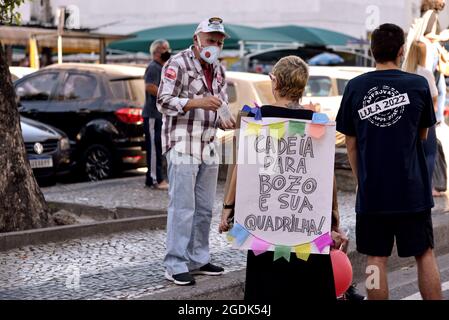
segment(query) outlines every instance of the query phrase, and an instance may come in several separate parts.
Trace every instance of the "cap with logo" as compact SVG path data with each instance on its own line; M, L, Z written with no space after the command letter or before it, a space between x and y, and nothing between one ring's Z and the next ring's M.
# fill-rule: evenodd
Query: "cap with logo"
M230 37L225 31L222 18L214 17L213 18L207 19L201 22L198 26L194 34L196 35L200 33L201 32L205 33L218 32L223 34L226 38L230 38Z

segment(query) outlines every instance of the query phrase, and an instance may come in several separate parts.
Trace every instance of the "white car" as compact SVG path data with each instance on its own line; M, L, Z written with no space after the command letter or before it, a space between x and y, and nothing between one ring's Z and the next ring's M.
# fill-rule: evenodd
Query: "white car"
M10 66L9 69L12 76L12 80L13 82L21 78L38 70L38 69L27 67L16 67Z
M331 120L335 120L340 105L343 92L349 80L366 72L373 71L373 68L355 67L319 67L311 66L309 69L310 74L308 83L302 100L302 104L309 104L310 102L321 105L319 111L327 114ZM226 75L228 87L228 97L231 110L234 115L246 104L254 107L254 102L261 106L265 104L272 104L275 102L272 94L271 81L267 75L242 72L234 72L228 71Z
M357 76L374 70L374 68L337 66L333 67L321 67L311 66L309 69L310 76L302 101L303 106L311 102L318 105L318 112L326 113L330 120L335 120L341 101L344 90L349 81ZM271 81L268 75L252 73L227 71L226 76L228 87L227 92L231 111L235 117L245 104L252 106L256 103L260 106L268 104L273 104L275 101L272 94ZM233 131L226 131L218 130L217 136L220 142L227 145L232 141ZM336 145L341 146L344 142L344 137L337 132L336 139Z
M304 104L308 104L311 102L315 104L319 104L318 112L326 113L331 120L335 120L338 110L340 106L343 93L348 82L352 79L364 73L375 70L373 68L355 67L314 67L310 67L310 76L304 95L302 102Z

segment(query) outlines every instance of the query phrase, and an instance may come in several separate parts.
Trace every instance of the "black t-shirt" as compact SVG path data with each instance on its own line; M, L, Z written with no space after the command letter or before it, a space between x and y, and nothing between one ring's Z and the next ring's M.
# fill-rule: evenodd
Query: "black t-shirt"
M266 105L261 107L262 118L263 117L268 117L287 118L298 119L311 120L313 116L313 111L309 110L301 109L291 109L287 108L268 105ZM255 115L250 114L250 115L254 116Z
M161 79L162 65L155 61L151 61L145 72L144 79L145 85L152 84L159 86ZM157 110L156 102L157 98L149 93L145 90L145 104L143 110L142 116L145 118L151 118L162 119L162 114Z
M430 182L423 148L419 133L419 128L428 128L434 125L436 121L433 109L433 103L428 84L425 78L398 70L386 70L366 73L350 81L346 87L337 117L337 131L349 136L355 136L357 140L358 182L358 188L356 206L356 213L374 213L419 212L433 207L433 201Z

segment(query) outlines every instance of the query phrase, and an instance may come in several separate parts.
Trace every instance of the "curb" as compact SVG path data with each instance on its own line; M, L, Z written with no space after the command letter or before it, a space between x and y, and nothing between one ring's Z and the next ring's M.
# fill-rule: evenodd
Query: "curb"
M54 212L60 210L66 210L78 216L85 216L93 219L99 221L104 221L108 220L121 219L143 217L147 217L157 215L166 215L166 210L154 210L138 208L122 207L111 208L107 208L100 206L93 206L81 204L74 203L51 201L47 201L48 205L50 209Z
M197 284L192 287L180 287L175 285L166 290L138 298L138 300L243 300L244 295L245 273L245 269L237 271L230 272L218 277L212 277L202 276L197 279ZM436 256L443 255L449 253L449 214L441 214L433 217L434 229L435 251ZM353 268L353 282L359 283L365 279L366 256L359 253L355 250L355 244L351 242L348 255L351 261ZM399 258L395 247L389 261L389 272L401 269L401 268L415 264L414 258Z
M5 251L20 247L41 244L51 242L61 242L67 240L99 235L107 235L120 232L134 231L139 229L154 230L164 228L166 224L167 214L162 215L156 214L152 216L122 219L85 224L55 227L16 232L0 233L0 251Z

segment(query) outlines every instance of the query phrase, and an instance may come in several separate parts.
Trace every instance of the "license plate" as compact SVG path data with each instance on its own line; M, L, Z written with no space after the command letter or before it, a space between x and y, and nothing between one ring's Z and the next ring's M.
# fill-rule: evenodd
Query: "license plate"
M32 169L41 168L48 168L53 167L53 159L51 158L47 158L45 159L30 159L30 164Z

